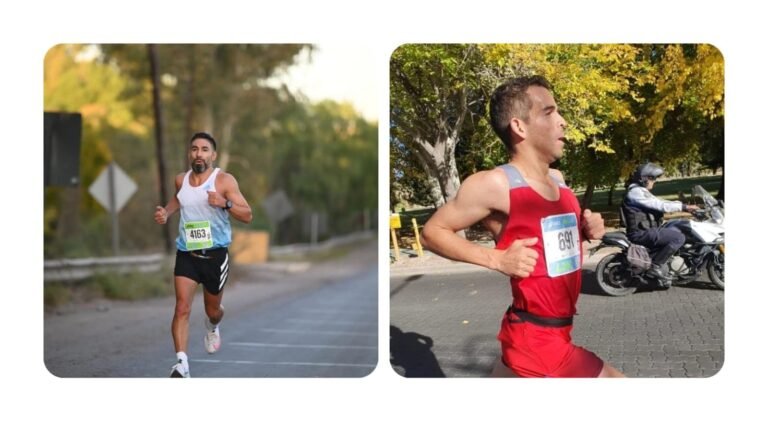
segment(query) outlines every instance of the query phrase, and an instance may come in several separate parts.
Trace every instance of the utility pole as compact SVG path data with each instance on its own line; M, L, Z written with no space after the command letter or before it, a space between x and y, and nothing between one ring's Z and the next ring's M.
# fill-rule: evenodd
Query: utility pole
M165 165L163 132L164 128L164 124L162 116L159 83L159 73L157 52L155 44L147 44L152 86L152 94L155 123L156 149L156 155L158 166L160 201L160 205L164 205L168 202L167 198ZM167 254L171 254L171 237L168 224L161 225L165 242L165 249Z

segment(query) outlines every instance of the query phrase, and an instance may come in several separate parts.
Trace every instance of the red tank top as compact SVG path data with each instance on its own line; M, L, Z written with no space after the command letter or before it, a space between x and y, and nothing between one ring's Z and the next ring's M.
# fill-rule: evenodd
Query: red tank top
M545 199L526 183L519 171L513 165L505 164L500 167L505 171L510 184L509 195L510 206L508 220L499 238L496 249L507 249L516 239L538 237L538 242L532 247L540 255L531 276L522 279L510 277L514 307L545 317L564 317L573 316L576 312L575 306L581 287L581 267L583 258L581 252L581 215L579 203L572 191L559 179L552 177L559 186L559 198L556 202Z

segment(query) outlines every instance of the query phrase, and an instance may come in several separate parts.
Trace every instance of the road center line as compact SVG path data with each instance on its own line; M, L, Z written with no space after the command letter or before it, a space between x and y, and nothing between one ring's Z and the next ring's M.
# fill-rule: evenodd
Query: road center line
M262 328L257 329L262 332L281 333L287 333L310 334L342 335L365 336L378 336L378 332L359 332L337 331L308 330L306 329L282 329Z
M377 366L374 364L355 364L333 363L322 363L300 362L266 362L243 360L220 360L198 359L190 359L190 362L209 363L224 363L237 364L260 365L271 365L294 366L308 366L315 367L319 366L332 367L350 367L371 368Z
M343 321L326 319L322 320L314 319L291 318L284 320L287 322L299 323L310 324L333 325L375 325L378 323L372 320L370 323L359 321Z
M296 312L296 314L302 315L307 314L329 315L340 316L378 316L378 310L372 309L368 311L362 310L349 311L351 310L327 310L307 309L303 309Z
M304 345L282 344L261 343L245 342L232 342L227 345L233 345L255 347L265 347L288 348L301 348L324 349L351 349L372 350L376 350L379 348L375 346L361 346L353 345L355 346L345 345Z

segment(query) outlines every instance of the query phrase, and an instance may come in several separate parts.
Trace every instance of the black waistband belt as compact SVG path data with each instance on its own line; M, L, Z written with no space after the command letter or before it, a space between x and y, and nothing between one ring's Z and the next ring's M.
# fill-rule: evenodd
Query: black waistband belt
M506 313L507 315L507 319L512 319L508 316L511 313L517 316L522 321L529 322L544 327L565 327L573 324L573 316L560 318L544 317L536 315L520 309L509 306Z
M191 251L185 251L188 253L192 256L199 258L208 259L212 258L212 256L206 254L215 251L217 251L225 248L221 247L216 247L218 248L203 249Z

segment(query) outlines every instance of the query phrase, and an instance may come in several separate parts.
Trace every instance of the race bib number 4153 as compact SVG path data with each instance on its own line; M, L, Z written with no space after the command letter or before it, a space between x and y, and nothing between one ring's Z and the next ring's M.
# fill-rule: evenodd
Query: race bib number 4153
M195 221L184 223L184 228L186 240L186 246L187 250L197 250L211 248L213 245L211 230L209 221Z
M544 250L548 273L549 277L555 277L571 273L580 269L581 261L580 256L581 248L579 240L579 234L577 218L574 213L550 216L541 220L542 234L544 242Z

